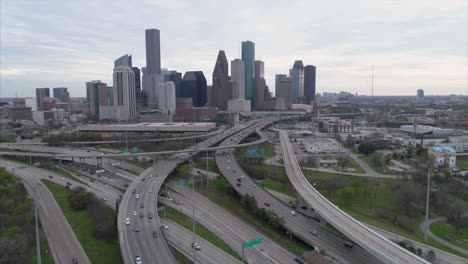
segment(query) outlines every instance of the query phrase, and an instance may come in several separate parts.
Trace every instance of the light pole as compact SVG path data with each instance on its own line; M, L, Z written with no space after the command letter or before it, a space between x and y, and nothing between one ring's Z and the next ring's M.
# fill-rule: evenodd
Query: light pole
M196 262L196 250L195 243L196 239L195 221L195 199L192 199L192 207L193 205L192 212L192 216L193 234L193 241L192 245L193 251L193 263L195 264ZM195 183L195 177L193 172L192 174L192 195L195 196L195 187L194 189ZM193 170L193 165L192 161L190 163Z
M429 213L429 207L430 189L430 179L431 175L430 174L430 169L429 169L427 177L427 187L426 202L426 206L425 223L424 241L427 242L427 237L429 226L429 219L428 221Z
M33 188L34 192L34 202L35 220L35 225L36 237L37 263L40 264L41 264L40 244L39 231L38 221L37 204L37 187L39 187L39 184Z

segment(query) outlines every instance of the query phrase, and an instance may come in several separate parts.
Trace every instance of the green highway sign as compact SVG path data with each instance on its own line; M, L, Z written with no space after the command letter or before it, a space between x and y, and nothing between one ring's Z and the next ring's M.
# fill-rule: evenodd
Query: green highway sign
M184 179L179 179L178 183L180 184L178 185L185 185L186 184L186 180Z
M262 243L263 242L263 238L262 237L258 237L260 238L253 239L245 242L243 245L244 248L248 248Z
M128 148L124 148L123 152L126 153L128 153Z
M193 183L193 178L188 178L188 183Z
M138 147L134 147L132 148L131 149L132 152L136 152L140 149Z

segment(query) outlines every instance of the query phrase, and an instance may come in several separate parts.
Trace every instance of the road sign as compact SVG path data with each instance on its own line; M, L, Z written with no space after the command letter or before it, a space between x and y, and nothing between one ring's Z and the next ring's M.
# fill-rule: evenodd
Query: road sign
M131 152L136 152L140 149L137 147L133 147L132 149L131 147Z
M178 185L185 185L186 184L186 180L184 179L179 179L178 183L180 184Z
M123 152L126 153L128 153L128 148L124 148Z
M264 155L264 149L247 149L247 156L250 157L263 157Z
M244 248L248 248L262 243L263 242L263 238L261 237L254 239L244 242L243 246Z
M188 183L193 183L193 178L188 178Z

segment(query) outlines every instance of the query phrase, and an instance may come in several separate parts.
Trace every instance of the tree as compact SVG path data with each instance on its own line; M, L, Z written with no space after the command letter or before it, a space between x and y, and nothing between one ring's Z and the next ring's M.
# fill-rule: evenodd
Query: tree
M217 179L215 183L216 189L220 191L224 194L228 189L229 188L229 184L227 182L224 178L220 178L218 179Z
M358 151L360 152L367 155L371 154L375 152L377 148L375 144L371 142L363 141L359 144Z
M179 170L179 176L182 177L188 177L188 174L189 176L192 170L191 166L187 164L184 164Z
M434 251L432 250L431 250L427 253L426 257L426 261L427 260L432 263L436 258L436 255Z
M86 208L91 201L91 199L93 196L93 194L89 192L81 191L73 191L68 198L70 206L73 210L80 210Z
M344 172L346 168L348 165L349 161L349 157L347 155L343 155L338 157L338 167L339 167L342 174L344 174Z

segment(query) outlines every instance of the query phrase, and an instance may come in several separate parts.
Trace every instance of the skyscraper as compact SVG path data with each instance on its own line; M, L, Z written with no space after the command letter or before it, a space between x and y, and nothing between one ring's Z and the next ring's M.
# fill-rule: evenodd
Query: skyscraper
M234 59L236 60L231 61L231 78L234 84L234 85L232 89L232 94L231 98L234 99L245 99L245 62L239 59Z
M182 88L181 97L186 98L192 98L194 107L202 107L206 105L207 99L207 82L205 77L202 71L189 71L184 74L182 81Z
M419 100L424 99L424 90L422 89L418 89L417 92L417 99Z
M181 95L181 89L182 75L181 73L174 70L170 71L166 71L163 73L164 77L164 81L172 81L174 84L175 85L176 97L180 97Z
M211 106L216 107L220 110L227 110L227 102L229 98L229 71L228 67L229 67L227 59L224 51L220 49L212 75L211 101Z
M53 88L53 96L61 101L66 102L68 102L70 98L69 97L68 89L65 87L56 87L58 88Z
M160 31L157 29L148 29L145 31L146 45L146 69L148 74L161 74L161 67L160 44Z
M132 67L133 73L134 71L135 79L135 89L136 91L140 91L141 89L141 78L140 69L137 67Z
M50 89L48 88L36 88L36 99L37 109L40 110L42 109L42 104L43 98L48 97L50 97Z
M297 97L296 98L304 96L304 68L302 60L296 60L294 63L293 67L290 71L290 76L292 79L292 87L293 97Z
M90 82L86 82L86 90L88 106L88 114L95 117L99 118L100 116L100 111L99 107L108 105L107 96L107 84L102 82L99 80L94 80Z
M254 81L255 79L254 92L254 98L253 103L254 101L253 107L256 111L257 110L263 109L264 103L265 84L264 73L264 62L262 61L257 60L256 62L255 60L255 76Z
M171 81L166 81L159 83L158 88L159 86L159 107L164 113L169 114L175 114L176 105L175 86L173 82Z
M304 95L306 98L306 104L311 104L311 102L315 101L316 87L316 67L312 65L308 65L304 67Z
M293 94L292 83L292 78L290 77L279 78L279 84L278 86L279 90L279 94L275 97L279 98L283 98L284 99L285 107L287 108L291 107Z
M253 42L249 41L244 41L246 42L242 42L242 59L245 63L245 99L247 100L251 100L253 99L254 87L254 82L255 52L255 45Z
M116 118L119 120L130 120L136 118L136 108L135 85L135 78L133 70L127 66L119 66L114 69L113 79L114 87L114 92L113 96L114 102L114 107L116 107Z
M126 54L122 56L121 57L114 61L114 68L116 68L120 66L127 66L131 68L132 66L132 56L128 54Z
M285 74L276 74L275 77L275 97L278 97L279 93L279 89L280 79L285 78L288 76Z

